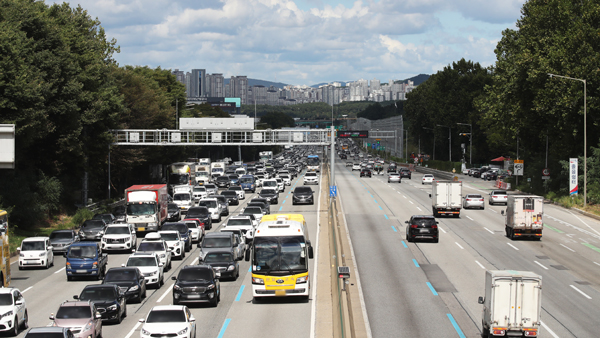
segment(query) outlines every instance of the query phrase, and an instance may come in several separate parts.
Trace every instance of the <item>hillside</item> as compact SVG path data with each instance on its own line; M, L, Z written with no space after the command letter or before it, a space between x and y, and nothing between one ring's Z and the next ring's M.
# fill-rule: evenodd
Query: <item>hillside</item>
M249 78L248 81L248 85L249 87L257 85L261 85L267 87L273 86L277 88L283 89L284 86L287 86L287 84L277 82L273 82L264 80L254 79ZM229 78L225 78L224 80L224 84L229 84L230 80Z

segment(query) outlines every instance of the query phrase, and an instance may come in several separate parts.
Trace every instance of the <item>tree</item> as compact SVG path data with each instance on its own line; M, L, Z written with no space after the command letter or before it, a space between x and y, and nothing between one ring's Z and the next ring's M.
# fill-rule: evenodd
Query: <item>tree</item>
M270 112L265 115L261 117L260 122L262 124L266 124L267 128L274 129L279 129L283 127L294 127L295 123L293 118L283 113L279 112Z

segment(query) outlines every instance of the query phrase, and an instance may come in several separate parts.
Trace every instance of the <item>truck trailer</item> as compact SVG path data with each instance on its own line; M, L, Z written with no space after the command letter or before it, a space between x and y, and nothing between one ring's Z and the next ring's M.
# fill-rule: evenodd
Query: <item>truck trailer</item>
M478 303L483 305L482 320L482 337L538 337L540 324L542 277L532 272L508 270L488 270L485 276L485 297L479 297Z
M168 200L167 184L159 184L157 185L135 185L130 187L125 190L125 194L127 213L126 219L128 224L134 224L137 231L141 232L150 231L158 231L160 226L165 222L168 214L167 210Z
M505 217L505 230L506 234L511 240L520 237L532 237L541 240L543 227L543 197L532 195L509 195L508 197L506 213L502 212Z
M459 217L462 204L462 181L432 181L432 194L430 194L432 201L432 211L434 216L438 217L441 215L447 215L457 217Z

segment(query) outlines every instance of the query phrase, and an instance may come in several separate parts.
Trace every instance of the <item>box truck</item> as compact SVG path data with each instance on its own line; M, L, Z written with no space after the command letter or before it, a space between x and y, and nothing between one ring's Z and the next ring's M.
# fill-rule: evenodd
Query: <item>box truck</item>
M506 234L511 240L520 237L532 237L541 240L543 227L543 197L532 195L508 195L506 214L503 210L502 213L505 217L505 230Z
M126 219L127 223L134 224L137 231L158 231L161 224L166 220L167 216L168 194L167 185L162 184L156 185L135 185L130 187L125 190L126 209Z
M432 181L432 194L430 194L432 201L432 211L434 216L437 217L441 215L451 215L449 216L459 217L462 204L462 181Z
M493 270L486 271L485 284L485 297L479 297L478 303L483 305L482 320L482 337L538 337L540 324L542 277L532 272L507 270L506 271Z

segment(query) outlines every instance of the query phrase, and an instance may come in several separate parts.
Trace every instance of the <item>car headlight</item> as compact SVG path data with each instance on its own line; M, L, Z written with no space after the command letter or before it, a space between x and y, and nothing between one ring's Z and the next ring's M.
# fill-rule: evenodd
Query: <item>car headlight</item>
M207 289L210 290L214 289L215 288L215 284L211 284L209 285L208 285Z
M110 306L106 309L109 311L115 311L117 310L117 306L118 305L114 304Z
M80 237L85 237L85 236L84 232L80 231L79 234Z
M306 283L308 279L308 275L306 276L300 277L296 279L296 284Z
M230 265L227 269L227 271L232 271L236 268L235 267L234 265Z
M255 284L259 284L264 285L264 280L262 278L252 277L252 283Z
M104 233L104 231L99 231L98 233L99 235L103 235Z
M5 317L11 316L13 315L13 311L11 311L13 310L9 311L1 315L0 314L0 319L4 318Z
M21 257L25 257L25 255L21 253L19 256Z
M175 284L173 288L174 290L178 291L182 291L182 287L178 286L180 285Z
M43 257L47 254L45 252L40 254L39 253L39 257Z
M163 252L160 256L160 258L166 258L166 254L164 253Z
M128 291L137 291L139 288L139 286L137 285L130 287Z
M151 333L143 328L141 330L142 334L147 335L151 335Z
M176 246L176 247L180 245L180 242L178 242L173 245Z
M177 335L181 335L185 334L188 330L187 326L186 328L183 329L178 332L177 331Z
M92 329L93 325L93 321L91 319L85 326L83 331L88 331Z

